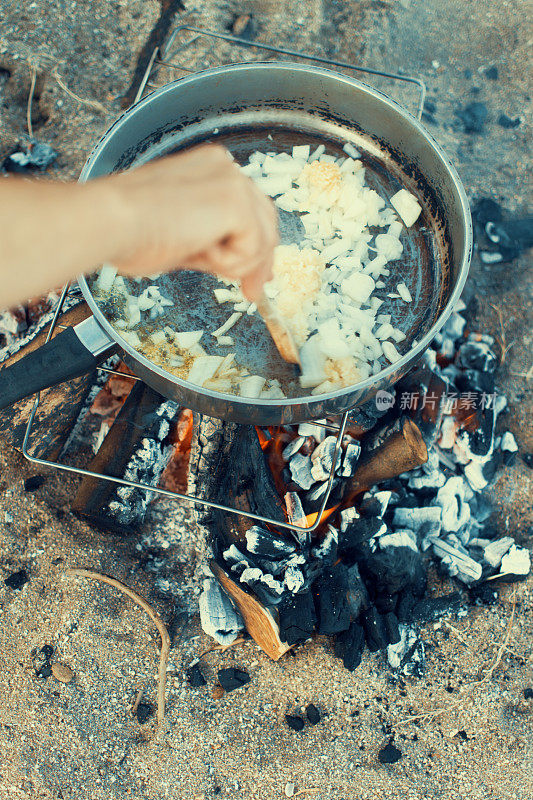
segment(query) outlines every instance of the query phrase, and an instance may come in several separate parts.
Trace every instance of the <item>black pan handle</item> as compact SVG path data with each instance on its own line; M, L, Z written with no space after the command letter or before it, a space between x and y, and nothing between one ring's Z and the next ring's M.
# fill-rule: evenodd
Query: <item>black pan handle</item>
M0 370L0 410L43 389L51 387L70 379L79 377L91 371L103 360L111 354L115 344L92 317L73 327L68 327L48 342L11 365Z

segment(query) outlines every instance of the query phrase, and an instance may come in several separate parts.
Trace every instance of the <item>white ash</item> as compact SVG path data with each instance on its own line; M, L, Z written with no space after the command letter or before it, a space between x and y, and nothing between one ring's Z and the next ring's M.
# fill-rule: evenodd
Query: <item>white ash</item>
M483 555L486 562L492 567L497 568L501 563L503 557L509 550L514 543L514 539L510 537L504 537L502 538L491 542L484 548Z
M415 508L394 508L393 526L411 529L417 532L423 524L427 522L436 522L440 523L441 519L442 511L441 507L419 507Z
M321 560L326 560L333 551L338 543L339 534L337 529L333 525L328 525L328 529L322 541L316 547L312 548L311 553L314 558Z
M199 608L201 625L205 633L213 638L222 645L232 644L244 628L244 622L239 612L233 605L229 597L222 589L215 579L205 579L203 586L203 590L199 598Z
M302 503L298 494L294 492L287 492L285 495L285 502L288 520L292 524L302 527L306 526L306 516L303 509Z
M417 539L416 534L410 530L397 530L393 532L388 532L386 529L382 534L374 537L371 543L374 547L377 546L382 549L389 547L409 547L418 553Z
M313 487L307 494L305 498L309 501L315 501L319 500L326 491L328 485L328 481L326 480ZM339 484L339 478L334 478L331 485L331 491Z
M361 444L357 441L350 441L346 446L343 457L341 473L342 477L352 477L355 472L361 451Z
M298 452L301 448L306 440L306 436L299 436L293 440L283 449L282 453L282 457L286 462L290 460L292 456Z
M323 427L316 424L308 423L300 423L298 426L298 435L304 437L313 436L317 443L321 443L326 436L326 428ZM318 420L321 422L326 423L326 420Z
M501 451L518 452L518 446L516 440L514 436L511 432L507 431L502 436L499 444Z
M356 520L360 518L360 514L354 506L341 510L339 515L340 519L340 529L343 534L346 531L349 525Z
M463 552L459 547L451 545L445 540L441 538L432 538L432 545L435 553L448 568L449 574L453 577L457 577L462 581L467 584L473 583L481 578L482 572L482 565Z

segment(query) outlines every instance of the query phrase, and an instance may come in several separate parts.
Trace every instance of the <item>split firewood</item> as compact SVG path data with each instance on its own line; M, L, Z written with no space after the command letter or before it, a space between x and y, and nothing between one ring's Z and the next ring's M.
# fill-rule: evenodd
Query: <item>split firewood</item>
M269 657L276 661L286 652L290 649L288 644L282 642L279 636L279 628L271 612L256 598L249 591L245 591L233 581L217 562L211 560L210 568L221 585L237 607L243 618L247 631L254 640Z

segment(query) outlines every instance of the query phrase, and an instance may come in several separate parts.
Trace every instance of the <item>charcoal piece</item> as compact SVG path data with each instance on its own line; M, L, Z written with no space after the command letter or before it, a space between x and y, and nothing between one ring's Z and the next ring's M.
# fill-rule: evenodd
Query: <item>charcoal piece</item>
M396 614L400 623L407 623L411 621L412 613L417 601L413 594L408 590L400 593L398 599L396 610Z
M141 725L147 722L149 718L153 716L155 711L155 707L151 703L147 702L140 702L137 707L136 711L136 715L138 720Z
M386 530L386 524L379 518L374 518L360 517L347 525L345 531L340 534L339 541L339 554L344 558L348 560L355 560L359 558L361 554L363 545L379 533Z
M354 621L347 630L340 633L335 640L334 652L337 658L341 658L346 669L353 672L361 662L362 656L365 646L365 632L360 622Z
M485 76L490 80L497 80L499 76L499 71L497 67L496 66L492 66L485 70Z
M468 341L460 346L457 356L457 365L467 370L473 370L479 372L486 372L493 373L497 369L498 360L496 355L487 342L479 341ZM473 379L469 381L466 375L458 377L458 387L461 392L469 383L473 383L476 376L467 376ZM482 390L487 391L483 385Z
M513 544L509 551L503 556L500 567L502 573L510 577L523 578L529 574L531 567L531 559L529 551L526 548Z
M363 627L367 646L370 652L374 652L385 649L389 643L387 640L387 634L383 620L381 616L373 606L360 614L360 621Z
M497 121L498 125L505 129L513 129L519 126L521 122L521 117L511 118L506 113L502 113L498 116Z
M320 544L311 549L311 553L314 558L320 560L323 565L331 565L337 560L337 550L339 534L338 530L329 524L328 529Z
M285 720L289 728L295 731L299 732L303 730L304 726L304 721L301 716L295 715L285 714Z
M398 643L389 645L387 649L387 657L390 667L408 677L421 677L424 671L425 665L425 651L424 644L420 638L415 628L405 625L400 625L400 632L401 637Z
M318 621L317 630L319 634L332 635L341 632L349 627L351 615L347 595L349 589L348 578L348 569L344 564L339 563L323 572L313 585L316 613Z
M203 675L198 663L191 665L186 671L186 674L188 682L190 686L195 688L206 685L206 681L204 675Z
M36 677L46 679L52 674L51 661L54 651L53 647L49 645L45 645L38 650L32 651L32 665L35 671Z
M478 606L483 605L493 605L497 603L499 598L499 593L496 587L491 583L484 582L473 586L469 588L469 598L471 603Z
M30 580L26 570L22 569L14 573L13 573L4 579L4 584L9 588L15 590L19 590Z
M523 454L522 455L522 459L526 465L530 468L533 468L533 453L525 453Z
M376 608L380 614L386 614L395 610L398 598L396 594L383 594L376 597L374 601Z
M26 492L38 490L46 481L46 477L41 475L34 475L36 476L31 476L24 481L24 489Z
M373 596L388 594L396 594L406 589L412 592L415 596L420 597L424 595L427 584L427 577L421 555L408 547L394 547L370 554L363 560L359 561L359 569L367 587Z
M23 173L35 171L42 171L55 162L57 158L58 154L50 145L32 140L28 147L14 151L6 157L2 166L5 171L15 173Z
M307 640L313 632L316 622L316 615L311 591L307 591L296 595L291 595L287 598L283 599L277 609L279 617L279 636L281 641L291 645Z
M315 725L319 723L321 718L320 713L318 709L315 705L311 703L306 708L306 715L308 720L310 724Z
M391 743L389 743L378 752L378 760L383 764L390 764L395 763L403 757L401 751Z
M292 457L289 463L289 467L292 479L299 487L306 490L310 489L315 480L311 472L311 457L302 455L301 453L298 453Z
M251 678L247 671L232 667L230 668L220 669L217 674L219 683L227 693L243 686L250 682Z
M315 449L311 455L312 466L311 471L315 480L319 481L327 480L331 471L333 463L333 457L335 450L337 441L337 437L333 436L327 436ZM340 464L340 455L338 455L336 467Z
M282 452L282 457L285 462L289 461L293 455L297 453L301 448L305 441L305 436L299 436L293 440L286 445Z
M456 116L460 118L463 123L464 131L471 134L479 134L483 132L488 116L488 110L485 103L479 101L475 101L462 108L455 111Z
M249 552L270 560L287 557L291 555L296 551L296 547L295 543L281 538L279 534L274 534L257 526L254 526L246 532L246 547Z
M511 467L515 466L517 453L507 450L503 451L502 460L503 465L507 467Z
M284 593L284 586L282 582L276 579L271 575L262 571L257 567L247 567L239 577L240 582L246 584L251 588L258 599L267 605L273 604L277 604L280 600Z
M461 608L463 604L462 596L460 592L454 592L438 597L426 597L416 603L412 608L410 622L427 622L436 620L442 617L457 613Z
M239 612L235 607L226 593L215 579L206 579L203 585L203 590L199 598L200 621L204 631L218 642L224 645L232 643L244 627L244 622Z
M484 548L484 559L492 567L497 568L500 564L504 555L506 554L514 543L514 539L511 537L503 537L491 542Z
M531 687L525 687L523 691L523 695L525 700L533 699L533 688Z
M344 477L353 477L361 452L361 444L357 441L352 441L347 444L343 455L342 462L341 475Z
M352 617L355 618L359 615L360 611L368 606L369 602L368 593L365 585L360 576L358 566L355 564L348 568L347 579L348 577L348 588L347 597L350 610Z
M387 641L387 645L396 644L400 641L401 637L399 629L399 620L393 612L389 612L382 615L382 619Z

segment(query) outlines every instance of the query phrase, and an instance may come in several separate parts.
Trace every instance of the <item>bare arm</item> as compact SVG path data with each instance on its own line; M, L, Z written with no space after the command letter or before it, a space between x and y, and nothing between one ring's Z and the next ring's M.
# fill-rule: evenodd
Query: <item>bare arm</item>
M3 230L0 239L0 307L9 306L59 285L83 272L90 271L106 260L127 274L138 275L184 267L213 272L230 279L240 279L245 293L253 300L271 274L273 248L277 242L276 218L272 203L237 169L223 148L208 145L186 153L158 160L140 168L81 184L23 180L19 178L0 179L0 212Z

